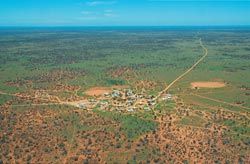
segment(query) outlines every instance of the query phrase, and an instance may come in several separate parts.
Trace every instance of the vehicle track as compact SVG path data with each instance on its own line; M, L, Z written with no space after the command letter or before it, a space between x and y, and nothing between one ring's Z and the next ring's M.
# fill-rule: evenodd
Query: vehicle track
M250 111L250 108L248 107L246 107L244 106L231 103L216 99L205 96L204 96L197 94L192 93L191 95L199 97L205 99L220 103L221 103L231 106L237 107L242 109L246 112L248 112L249 109Z
M155 98L155 100L157 100L163 95L161 94L167 93L168 90L176 83L186 75L191 72L194 68L204 60L208 54L208 50L203 44L201 38L199 39L200 45L203 49L205 53L204 54L199 60L195 63L187 70L182 74L179 76L173 81L163 90L160 92L159 93Z

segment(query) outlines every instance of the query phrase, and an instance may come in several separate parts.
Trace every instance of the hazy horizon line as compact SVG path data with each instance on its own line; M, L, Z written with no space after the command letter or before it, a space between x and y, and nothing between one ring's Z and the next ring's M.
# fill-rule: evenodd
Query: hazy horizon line
M229 25L0 25L0 27L250 27L250 23L249 25L244 25L240 24L236 25L237 24L231 24L233 25L227 24Z

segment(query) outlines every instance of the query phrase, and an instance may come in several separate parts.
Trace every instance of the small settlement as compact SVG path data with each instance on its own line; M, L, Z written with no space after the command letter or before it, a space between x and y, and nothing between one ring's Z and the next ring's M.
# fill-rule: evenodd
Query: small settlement
M102 110L112 111L129 112L133 112L139 110L143 110L148 111L152 109L153 109L156 104L156 100L154 96L152 95L148 95L143 93L139 93L139 94L134 92L130 89L115 89L109 93L105 93L101 96L97 98L93 98L89 99L88 100L83 102L83 101L78 102L75 106L79 108L84 110L98 108ZM171 100L173 95L169 94L164 94L161 99L163 101Z

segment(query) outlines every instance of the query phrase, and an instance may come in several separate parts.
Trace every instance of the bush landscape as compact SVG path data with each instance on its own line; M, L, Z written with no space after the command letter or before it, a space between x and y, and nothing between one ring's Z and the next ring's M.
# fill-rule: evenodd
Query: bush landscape
M152 163L249 163L250 159L250 34L249 28L240 28L236 29L224 28L158 28L150 27L109 29L105 28L76 28L72 27L44 28L32 28L0 28L0 163Z

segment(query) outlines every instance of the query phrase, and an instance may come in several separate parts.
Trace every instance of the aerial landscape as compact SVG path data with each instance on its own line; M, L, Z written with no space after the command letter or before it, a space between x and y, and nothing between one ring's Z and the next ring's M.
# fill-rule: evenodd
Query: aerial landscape
M250 163L250 26L242 25L195 25L158 25L130 24L114 25L98 24L100 15L96 14L96 19L86 19L90 26L79 25L35 24L31 26L24 24L4 24L5 20L0 18L0 146L0 163L94 163L186 163ZM89 1L83 4L92 8L97 8L101 5L106 7L116 5L120 1ZM109 9L103 19L108 22L123 16L116 15ZM151 1L150 5L169 2ZM250 7L250 2L244 2L244 6ZM85 11L83 15L89 15L94 13ZM13 17L9 17L14 22L18 21ZM1 14L9 15L7 10ZM198 3L192 1L194 6Z

